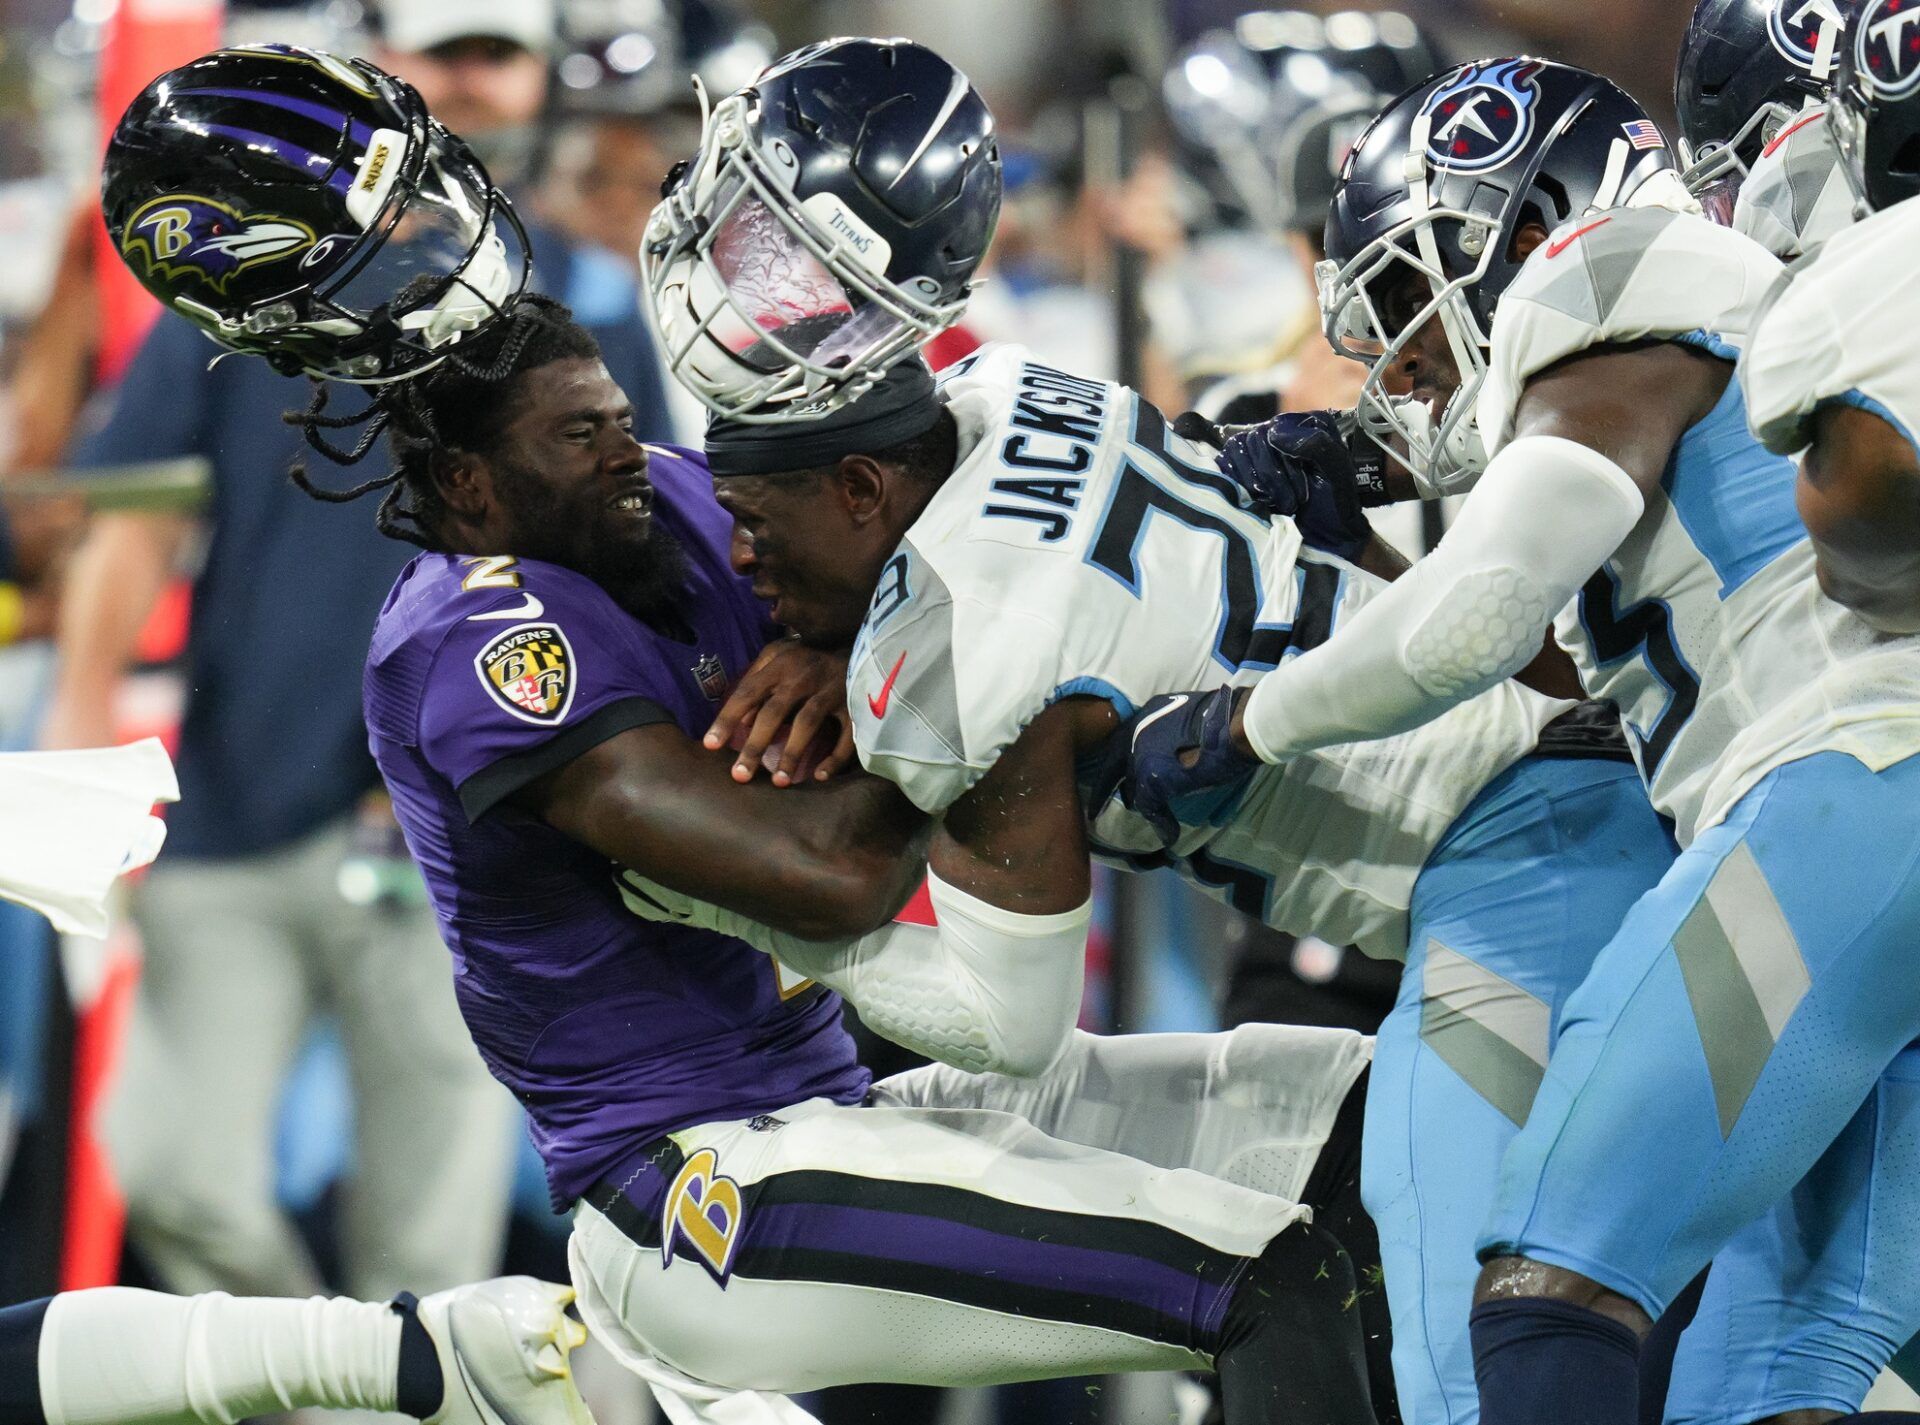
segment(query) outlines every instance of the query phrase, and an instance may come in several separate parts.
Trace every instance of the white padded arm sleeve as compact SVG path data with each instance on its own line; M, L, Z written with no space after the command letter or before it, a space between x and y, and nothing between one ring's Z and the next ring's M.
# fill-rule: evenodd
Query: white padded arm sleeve
M648 918L674 920L731 935L778 959L782 965L844 995L872 1031L917 1053L964 1070L1030 1077L1046 1069L1066 1046L1080 1011L1091 900L1068 912L1036 916L1001 909L946 883L930 871L928 883L938 927L895 923L853 940L808 941L678 893L628 871L622 878L628 906Z
M1513 441L1491 461L1438 548L1358 611L1328 642L1263 677L1250 696L1243 717L1248 740L1263 761L1273 762L1328 745L1383 737L1417 727L1524 668L1536 653L1549 622L1634 527L1645 503L1630 477L1613 460L1589 447L1557 437L1529 436Z

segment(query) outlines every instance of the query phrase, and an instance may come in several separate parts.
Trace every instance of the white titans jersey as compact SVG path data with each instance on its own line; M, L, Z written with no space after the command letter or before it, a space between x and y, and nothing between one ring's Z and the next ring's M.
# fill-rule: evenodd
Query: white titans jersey
M1574 658L1589 694L1619 704L1655 807L1672 818L1682 844L1717 822L1768 770L1827 749L1850 753L1877 770L1920 749L1920 641L1882 637L1818 591L1810 543L1794 505L1795 466L1752 438L1741 382L1731 381L1715 409L1685 434L1639 524L1556 620L1556 635ZM1477 413L1490 455L1508 442L1520 393L1531 375L1593 345L1663 338L1694 345L1733 362L1783 268L1752 240L1698 217L1645 208L1576 220L1533 254L1497 309L1490 370Z
M1828 140L1825 109L1817 106L1807 109L1765 147L1741 185L1732 218L1733 229L1750 237L1782 260L1795 260L1847 228L1854 222L1854 196L1837 153Z
M1124 715L1158 693L1251 681L1289 653L1321 643L1374 582L1342 561L1301 558L1297 533L1240 509L1235 486L1215 469L1210 452L1170 436L1159 412L1128 389L1063 373L1033 360L1023 347L993 346L946 371L942 386L960 431L960 462L888 561L849 668L849 697L862 764L900 786L922 809L939 813L972 787L1034 717L1061 696L1102 696ZM1391 956L1403 954L1412 884L1436 843L1484 784L1535 746L1540 728L1567 705L1506 684L1410 735L1314 753L1260 773L1227 827L1189 828L1170 847L1116 801L1091 810L1093 839L1104 858L1132 866L1171 864L1217 897L1278 927Z
M1739 369L1753 429L1774 451L1797 452L1811 443L1811 417L1825 404L1851 404L1886 418L1911 438L1920 435L1920 265L1920 199L1911 199L1874 215L1830 239L1819 252L1794 267L1764 305L1755 331L1742 355Z

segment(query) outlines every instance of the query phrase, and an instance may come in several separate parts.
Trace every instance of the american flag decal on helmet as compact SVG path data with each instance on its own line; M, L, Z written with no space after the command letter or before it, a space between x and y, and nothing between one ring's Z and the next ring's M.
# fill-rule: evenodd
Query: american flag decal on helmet
M1666 139L1656 124L1649 120L1636 120L1623 124L1623 129L1632 147L1636 150L1653 150L1667 147Z

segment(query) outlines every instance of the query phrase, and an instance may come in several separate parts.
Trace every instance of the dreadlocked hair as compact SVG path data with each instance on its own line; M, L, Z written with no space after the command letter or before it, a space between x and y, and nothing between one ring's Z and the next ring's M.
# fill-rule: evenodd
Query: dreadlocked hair
M304 411L286 413L282 420L300 428L307 445L338 465L352 466L366 457L384 432L396 467L387 475L339 490L313 483L302 455L289 470L294 484L309 496L330 503L348 503L377 490L387 490L376 513L377 528L387 536L431 550L444 507L434 473L435 462L450 457L454 449L486 450L498 437L511 411L504 387L523 372L560 360L600 358L598 343L562 303L527 292L482 331L461 341L441 362L420 375L373 387L370 402L356 414L328 415L330 386L316 379L313 399ZM352 447L334 444L324 433L362 428Z

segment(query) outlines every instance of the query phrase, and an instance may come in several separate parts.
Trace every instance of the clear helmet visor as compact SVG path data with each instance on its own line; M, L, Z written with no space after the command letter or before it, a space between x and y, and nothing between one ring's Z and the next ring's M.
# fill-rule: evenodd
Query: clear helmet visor
M908 326L898 314L876 304L837 274L760 198L744 191L737 197L723 192L720 204L727 215L714 229L707 265L692 275L697 297L692 306L715 312L706 334L754 372L773 374L795 361L831 369L850 365L903 334ZM723 186L739 187L742 180L730 176Z
M763 423L815 418L858 398L894 364L959 318L964 302L941 302L937 284L923 278L899 284L884 276L892 254L885 240L829 192L798 199L783 184L783 172L754 151L730 120L738 117L727 101L709 124L709 141L691 174L654 210L641 256L649 309L669 371L711 411L731 419Z
M1733 226L1740 192L1744 185L1744 180L1739 178L1724 178L1698 186L1691 191L1704 217L1716 225L1729 228Z
M462 336L491 321L527 282L532 258L523 229L482 168L463 145L435 126L422 139L425 151L412 192L397 196L379 174L369 182L365 158L348 203L349 213L373 231L377 242L316 293L316 328L344 337L349 372L329 372L365 380L416 373ZM384 135L377 135L367 154L375 154Z

